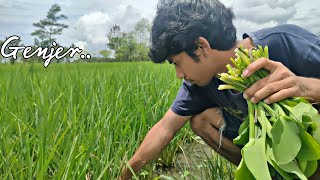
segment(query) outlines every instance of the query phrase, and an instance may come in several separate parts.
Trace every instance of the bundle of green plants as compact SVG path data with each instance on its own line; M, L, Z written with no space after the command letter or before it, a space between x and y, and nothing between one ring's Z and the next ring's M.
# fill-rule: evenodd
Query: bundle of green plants
M320 116L315 108L303 97L293 97L271 104L267 104L262 101L255 104L247 99L248 110L248 114L246 118L239 128L239 135L232 141L235 144L244 146L241 150L242 159L235 173L235 179L243 179L247 180L252 179L270 180L276 175L284 179L306 179L315 173L318 167L317 161L320 159ZM242 74L246 69L249 64L263 57L269 58L268 47L264 47L258 46L258 48L247 49L240 47L235 50L236 55L236 59L230 58L233 65L227 64L228 73L223 73L219 74L219 79L227 84L219 85L219 90L231 89L243 92L253 84L263 78L270 74L266 69L260 69L248 77L244 77Z

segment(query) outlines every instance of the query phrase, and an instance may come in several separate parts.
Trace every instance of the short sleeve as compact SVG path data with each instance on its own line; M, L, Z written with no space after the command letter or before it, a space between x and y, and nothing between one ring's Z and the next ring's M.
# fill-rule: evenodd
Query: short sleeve
M304 69L309 69L311 70L309 74L308 75L309 77L320 78L320 40L318 43L313 46L312 47L310 52L307 57L307 63L305 64L309 65Z

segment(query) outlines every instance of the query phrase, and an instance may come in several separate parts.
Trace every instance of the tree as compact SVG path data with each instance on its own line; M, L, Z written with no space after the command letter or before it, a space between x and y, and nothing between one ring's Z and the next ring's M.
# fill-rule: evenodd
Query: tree
M150 35L151 29L151 25L149 21L145 18L140 19L135 25L133 33L138 43L143 43L149 44Z
M136 52L138 57L137 58L141 61L145 61L149 60L148 54L149 48L148 48L150 41L151 24L150 23L146 18L143 18L137 22L134 29L133 33L135 38L138 43L138 46Z
M121 42L124 35L125 37L125 33L121 32L120 26L118 25L114 25L110 30L110 31L107 35L109 42L107 44L109 48L115 51L115 50L119 48L120 45L121 47L122 42Z
M120 61L128 61L130 50L128 50L128 45L131 36L128 36L128 34L121 31L121 29L119 25L114 25L110 30L110 31L107 35L109 41L107 44L109 48L115 52L115 60Z
M132 33L128 33L130 34L124 34L121 39L121 44L116 51L116 55L115 59L118 61L139 61L138 56L137 50L138 44L135 39Z
M110 56L111 55L111 51L107 50L100 50L99 53L104 59L108 59Z
M33 26L37 28L34 32L31 33L31 35L36 37L35 40L35 44L36 46L47 47L51 47L52 43L52 41L55 41L57 36L62 34L63 29L68 28L68 27L69 26L62 23L57 22L64 19L68 19L66 18L68 17L62 14L58 15L58 14L61 10L61 7L57 4L53 4L49 10L45 19L41 19L38 23L34 23Z
M115 52L115 60L118 61L145 61L149 60L148 53L148 47L151 27L149 21L146 19L140 19L135 26L134 30L128 33L122 32L120 26L118 25L114 25L110 30L110 31L107 36L108 36L109 41L108 43L108 47Z

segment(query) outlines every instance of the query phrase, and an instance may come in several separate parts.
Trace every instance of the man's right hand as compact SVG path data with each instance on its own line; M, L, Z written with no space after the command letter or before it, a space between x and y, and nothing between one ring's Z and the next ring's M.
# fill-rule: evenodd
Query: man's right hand
M168 145L175 135L192 116L182 116L178 115L169 109L161 120L155 125L151 129L147 134L140 146L136 152L133 156L128 162L134 172L138 172L148 163L154 159L159 156L163 149ZM121 173L120 179L123 180L130 179L133 175L128 167L124 166Z
M123 166L123 167L121 171L120 178L120 180L126 180L130 179L133 175L132 171L137 172L141 169L146 165L146 162L145 161L141 161L141 163L136 163L130 162L132 159L128 162L129 163ZM133 164L136 166L132 167L133 166L128 167L128 165L129 164Z
M131 173L130 169L125 166L124 167L121 172L121 174L119 180L126 180L131 178L133 174Z

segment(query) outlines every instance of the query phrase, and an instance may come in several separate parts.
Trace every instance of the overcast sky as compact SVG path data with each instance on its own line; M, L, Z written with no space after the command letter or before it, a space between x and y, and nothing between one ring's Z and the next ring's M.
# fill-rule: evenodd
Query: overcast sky
M86 50L92 54L102 49L106 49L107 38L106 35L114 23L120 25L121 29L125 31L130 31L136 22L142 18L148 18L151 22L155 14L155 10L158 0L67 0L0 0L0 38L2 41L6 37L13 35L19 35L25 45L32 45L34 37L30 35L35 29L32 24L42 19L46 16L47 12L54 3L58 3L62 9L61 14L66 15L69 19L62 21L70 26L68 29L64 30L62 35L58 38L58 42L65 46L69 46L73 43ZM250 0L220 0L226 5L233 8L236 16L235 24L237 29L238 38L241 38L242 33L256 30L263 28L285 23L290 23L298 25L305 28L314 33L320 32L320 0Z

